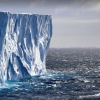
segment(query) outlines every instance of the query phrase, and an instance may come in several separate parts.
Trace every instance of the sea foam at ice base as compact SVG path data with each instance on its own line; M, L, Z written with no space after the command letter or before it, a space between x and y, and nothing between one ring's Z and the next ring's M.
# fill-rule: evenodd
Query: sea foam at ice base
M52 20L50 15L46 15L30 14L14 14L7 12L0 12L0 84L1 84L6 80L13 80L20 79L36 75L40 75L45 73L46 71L45 61L46 57L47 49L49 48L50 40L52 36Z

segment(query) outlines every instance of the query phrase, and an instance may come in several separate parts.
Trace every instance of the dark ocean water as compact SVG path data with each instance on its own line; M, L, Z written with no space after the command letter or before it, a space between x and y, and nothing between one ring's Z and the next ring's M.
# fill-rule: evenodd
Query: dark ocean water
M96 48L89 48L85 49L81 48L70 48L68 49L49 49L47 56L46 63L47 69L47 73L45 73L45 75L40 76L36 76L18 81L13 81L15 80L9 81L7 81L6 84L3 88L0 88L0 100L100 100L100 49Z

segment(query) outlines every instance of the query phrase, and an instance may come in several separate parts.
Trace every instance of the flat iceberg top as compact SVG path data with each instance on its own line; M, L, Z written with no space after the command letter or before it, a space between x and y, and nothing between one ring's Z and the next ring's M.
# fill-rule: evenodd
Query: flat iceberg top
M31 13L16 13L4 11L0 12L3 13L7 13L14 14L27 15L37 15L48 16L52 16L50 15L45 15L39 14L33 13L35 14Z
M46 54L49 47L50 42L52 35L52 20L50 15L29 14L15 14L7 12L0 12L0 82L2 83L6 80L19 79L32 76L35 75L40 75L45 73L46 72L46 68L45 64Z

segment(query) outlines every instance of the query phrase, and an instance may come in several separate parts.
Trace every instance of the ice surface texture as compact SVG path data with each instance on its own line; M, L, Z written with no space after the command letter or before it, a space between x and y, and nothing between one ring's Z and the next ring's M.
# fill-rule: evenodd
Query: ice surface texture
M51 37L52 37L52 21L51 16L47 15L29 14L12 14L8 12L0 12L0 83L4 82L5 80L9 80L14 79L14 80L23 78L35 75L40 75L44 73L46 71L45 62L47 50L49 46Z

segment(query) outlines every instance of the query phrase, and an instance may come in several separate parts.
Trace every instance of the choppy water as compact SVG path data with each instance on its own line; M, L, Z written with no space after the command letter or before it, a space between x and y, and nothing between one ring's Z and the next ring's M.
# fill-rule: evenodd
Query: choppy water
M72 49L49 49L47 57L46 66L47 64L47 73L44 75L40 76L36 76L18 81L13 80L11 81L7 81L5 86L2 88L0 88L0 100L100 100L100 49L95 48L87 49L81 49L76 48Z

